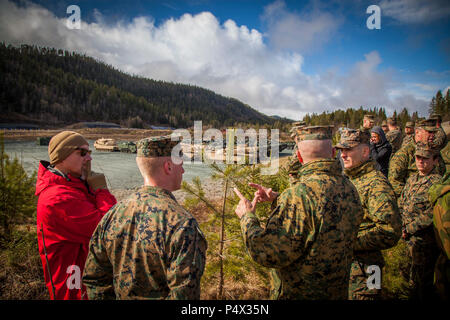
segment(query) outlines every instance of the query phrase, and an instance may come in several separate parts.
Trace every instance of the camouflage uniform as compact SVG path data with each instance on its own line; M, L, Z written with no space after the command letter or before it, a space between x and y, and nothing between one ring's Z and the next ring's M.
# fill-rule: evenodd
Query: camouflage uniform
M394 130L389 130L386 134L386 138L391 145L392 146L392 150L391 157L400 149L402 142L403 136L402 138L402 133L401 131L397 129L392 129ZM387 119L387 124L393 126L397 126L397 120L391 117Z
M407 134L406 131L402 141L401 146L402 147L414 141L414 132L409 134ZM407 123L406 121L405 129L408 128L414 129L414 123L410 121L408 121Z
M428 296L429 299L433 291L433 272L438 254L438 249L435 238L432 224L433 222L433 209L428 197L428 191L433 184L440 181L441 177L435 167L432 172L425 176L415 173L409 177L403 190L400 200L400 208L401 208L403 231L406 235L406 240L410 263L410 270L408 279L413 298L423 299ZM416 152L421 155L426 152L430 153L426 157L433 155L420 144Z
M200 299L200 281L205 265L207 244L195 218L181 206L177 202L172 193L157 186L144 186L129 198L118 203L103 217L93 235L83 277L83 282L87 289L89 299ZM138 144L138 156L151 157L170 156L172 143L165 137L140 140Z
M291 184L294 182L298 175L298 172L302 165L299 160L297 156L297 144L295 144L292 155L289 158L287 166L287 170L290 177L289 179ZM300 122L295 122L293 123L293 127L291 129L291 138L295 138L298 129L302 128L303 127L307 124L303 121L298 121Z
M344 174L348 176L357 189L362 204L363 214L363 220L359 228L358 235L354 249L354 259L351 269L349 291L349 299L354 300L360 300L375 299L379 298L380 293L380 289L369 289L367 285L367 268L371 265L375 265L379 266L381 270L384 265L384 260L381 251L392 247L397 243L401 235L401 220L394 192L387 179L381 172L376 170L373 162L370 160L350 169L344 169ZM335 146L341 149L349 149L354 147L361 143L369 143L370 136L358 130L351 130L342 135L340 143Z
M446 172L450 172L450 143L447 143L447 144L440 152L442 159L443 157L443 162L445 163L446 171Z
M367 132L370 136L371 129L372 129L374 125L374 121L375 119L373 115L367 114L363 117L364 120L368 120L371 121L371 127L369 128L367 128L362 125L361 125L359 130L361 130L363 132Z
M386 137L392 147L392 152L391 156L399 150L402 144L402 134L400 130L394 129L396 130L390 130L390 131L386 133Z
M448 141L447 136L445 132L442 127L443 126L440 126L435 133L434 139L433 140L432 147L436 149L441 150L446 147ZM440 124L442 119L439 114L434 113L430 115L429 120L433 120L435 127L437 124L438 120Z
M349 180L342 176L339 163L332 159L323 159L309 162L303 165L299 172L300 179L291 187L287 189L278 197L275 208L272 212L264 228L260 227L260 222L256 215L249 212L243 215L240 222L245 243L249 254L256 262L273 269L272 295L273 299L347 299L349 273L357 230L362 218L361 207L357 192ZM300 138L314 140L325 139L324 136L308 134ZM302 132L312 132L311 127L305 127ZM327 139L331 139L330 133Z
M440 182L432 186L429 191L429 197L430 203L434 206L433 213L433 221L436 239L438 245L440 249L440 254L437 260L435 268L435 287L441 299L447 302L450 298L450 174L448 171L447 173Z
M433 141L433 147L439 150L441 150L446 147L448 141L447 136L442 127L439 127L435 134Z
M414 134L408 134L404 136L401 147L402 148L406 145L414 141Z
M437 149L440 150L441 155L446 166L446 171L449 171L450 167L450 145L448 144L448 140L449 132L450 128L447 126L445 131L443 127L444 126L440 126L435 133L435 135L433 141L432 146ZM436 114L431 114L430 119L435 121L440 121L442 120L440 115Z
M415 157L416 145L415 140L400 149L391 159L389 166L389 175L388 173L389 180L398 198L401 194L406 181L412 174L417 172L417 168L415 162ZM444 162L441 156L439 156L438 171L439 174L443 175L446 171ZM428 131L436 131L425 121L420 121L417 126L421 127Z

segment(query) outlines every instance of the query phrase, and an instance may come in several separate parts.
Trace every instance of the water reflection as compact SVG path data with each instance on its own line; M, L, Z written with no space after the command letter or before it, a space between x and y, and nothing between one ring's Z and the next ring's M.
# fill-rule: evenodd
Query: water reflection
M136 164L135 159L136 155L127 153L117 152L104 152L95 150L93 145L96 140L88 140L92 154L92 170L98 172L104 173L107 178L108 185L112 189L118 189L133 188L142 184L142 178ZM23 141L5 140L5 152L12 157L17 156L28 173L32 173L34 170L38 171L39 161L42 160L49 161L48 152L48 146L38 146L35 141ZM211 176L212 172L211 168L204 164L193 164L185 162L184 166L185 172L183 176L184 180L189 182L197 176L202 180Z

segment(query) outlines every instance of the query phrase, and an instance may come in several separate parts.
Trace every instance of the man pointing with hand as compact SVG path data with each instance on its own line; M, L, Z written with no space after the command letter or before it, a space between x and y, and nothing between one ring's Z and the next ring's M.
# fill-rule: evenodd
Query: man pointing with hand
M241 228L248 253L257 263L273 269L272 275L273 279L272 299L318 299L323 300L346 299L348 295L348 284L353 251L353 246L362 217L362 209L357 191L348 179L342 175L339 163L333 158L334 152L331 142L331 126L299 127L296 139L298 148L297 155L303 165L299 171L299 178L292 186L280 194L257 184L249 184L257 190L251 203L235 188L235 192L240 200L235 212L240 219ZM260 226L260 222L255 213L256 203L275 201L265 228Z

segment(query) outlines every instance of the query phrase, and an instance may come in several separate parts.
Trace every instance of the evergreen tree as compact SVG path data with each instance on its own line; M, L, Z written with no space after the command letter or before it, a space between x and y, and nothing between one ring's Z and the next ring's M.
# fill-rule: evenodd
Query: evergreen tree
M19 223L23 222L26 217L31 217L36 211L36 198L34 194L35 189L36 173L34 173L30 176L26 173L16 156L11 162L4 150L3 133L0 136L0 236L1 240L8 242L10 240L14 226Z

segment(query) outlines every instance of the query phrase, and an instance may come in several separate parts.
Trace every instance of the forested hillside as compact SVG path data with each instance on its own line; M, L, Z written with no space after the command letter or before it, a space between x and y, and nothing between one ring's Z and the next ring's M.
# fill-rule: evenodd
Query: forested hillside
M224 97L213 92L199 87L153 80L126 74L112 67L87 56L59 49L47 48L25 45L17 48L0 42L0 103L2 111L0 118L1 122L30 122L49 125L60 125L83 121L97 121L112 122L131 127L143 127L147 125L167 125L175 127L191 127L194 120L202 120L204 125L219 127L240 123L273 125L278 119L267 116L235 99Z

